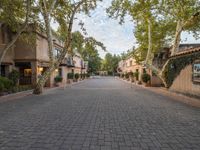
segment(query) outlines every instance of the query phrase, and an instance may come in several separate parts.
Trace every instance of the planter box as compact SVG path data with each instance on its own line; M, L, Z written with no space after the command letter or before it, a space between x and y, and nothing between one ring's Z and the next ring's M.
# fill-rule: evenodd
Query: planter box
M55 83L55 86L58 87L62 86L62 82L59 82Z
M69 84L73 83L73 79L67 79L67 84Z

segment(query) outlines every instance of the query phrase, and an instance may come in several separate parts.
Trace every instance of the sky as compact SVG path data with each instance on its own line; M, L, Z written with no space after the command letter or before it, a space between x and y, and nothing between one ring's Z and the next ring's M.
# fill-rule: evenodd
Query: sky
M97 40L101 42L106 46L107 50L107 52L99 51L100 56L103 57L108 52L112 53L113 54L120 54L124 51L126 51L134 46L136 41L133 34L134 24L127 18L124 24L122 25L119 24L118 20L113 19L108 17L106 10L111 4L111 0L103 0L103 2L100 2L96 9L90 13L90 17L89 17L85 15L78 15L77 18L78 18L73 28L74 31L79 30L80 30L80 26L78 26L78 23L81 19L84 23L84 27L85 27L88 34L88 36L92 36L93 37Z
M90 17L89 17L84 14L79 14L75 17L78 19L76 19L73 27L73 31L81 31L79 25L77 24L81 21L84 22L84 29L85 27L88 34L87 36L91 36L95 38L97 40L101 42L106 46L107 50L107 52L102 51L100 49L99 53L102 58L104 57L106 53L109 52L113 54L120 54L130 49L134 46L136 46L136 40L133 34L134 29L134 25L130 18L127 17L124 24L120 25L118 20L113 19L108 17L106 10L111 4L111 0L103 0L103 2L100 2L96 9L90 12ZM183 33L182 36L182 43L200 43L200 40L195 40L192 36L187 33Z

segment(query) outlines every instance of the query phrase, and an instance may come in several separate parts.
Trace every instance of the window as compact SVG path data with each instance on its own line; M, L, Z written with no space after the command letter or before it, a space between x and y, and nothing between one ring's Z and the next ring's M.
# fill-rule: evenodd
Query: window
M30 77L32 74L32 70L30 69L24 69L24 77Z
M60 49L56 48L55 47L53 54L54 52L54 57L57 58L59 57L60 53Z
M193 64L193 82L199 82L200 84L200 62L197 62Z

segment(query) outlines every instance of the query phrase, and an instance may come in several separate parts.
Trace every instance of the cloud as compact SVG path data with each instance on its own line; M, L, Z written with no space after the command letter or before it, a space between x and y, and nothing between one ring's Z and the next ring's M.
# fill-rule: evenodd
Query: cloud
M133 35L133 28L134 26L132 22L127 19L126 18L126 22L122 25L119 24L117 20L112 19L107 16L106 12L106 8L108 8L112 1L108 0L104 0L104 1L100 3L96 9L90 13L91 18L83 14L81 14L77 15L77 21L75 21L74 31L79 30L80 32L80 26L79 28L78 23L81 19L84 23L84 27L87 29L88 36L92 36L96 39L102 42L107 48L108 52L115 54L119 54L133 47L134 46L136 41ZM100 52L101 57L105 56L105 52Z
M109 18L106 12L106 8L108 8L111 4L111 0L103 0L103 2L100 2L95 10L91 11L90 16L90 17L84 14L79 14L75 17L77 18L74 25L73 30L74 31L78 30L81 31L79 26L78 24L81 19L84 23L84 27L86 28L88 35L93 37L99 41L101 41L107 48L108 52L112 53L113 54L120 54L125 51L132 48L134 46L136 46L136 40L133 34L134 27L134 23L130 21L131 19L127 17L124 24L120 25L117 20ZM200 43L200 40L195 40L192 35L185 32L182 35L182 43ZM101 57L104 57L105 53L105 52L101 51L99 52Z

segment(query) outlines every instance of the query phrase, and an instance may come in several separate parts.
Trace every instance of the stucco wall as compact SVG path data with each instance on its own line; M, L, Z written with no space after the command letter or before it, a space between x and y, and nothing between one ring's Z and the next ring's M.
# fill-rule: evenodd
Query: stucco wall
M7 30L4 26L4 28L0 28L0 54L5 47L7 42L8 44L9 40L9 36L7 32ZM14 51L13 47L9 49L6 54L4 58L3 57L3 62L8 63L13 63L14 55ZM3 39L3 33L4 35L4 42Z
M32 44L28 44L28 43L19 39L18 39L15 45L15 59L21 59L25 60L26 59L36 59L35 45L34 42Z
M182 70L177 78L176 78L171 87L170 90L181 93L191 95L200 96L200 84L194 84L192 81L192 65L189 65Z
M81 64L82 59L80 57L76 56L74 56L73 59L75 62L75 67L81 68L82 67Z
M48 52L48 43L46 39L42 37L37 35L36 46L36 48L37 52L36 50L37 56L36 58L39 60L48 61L49 61Z

